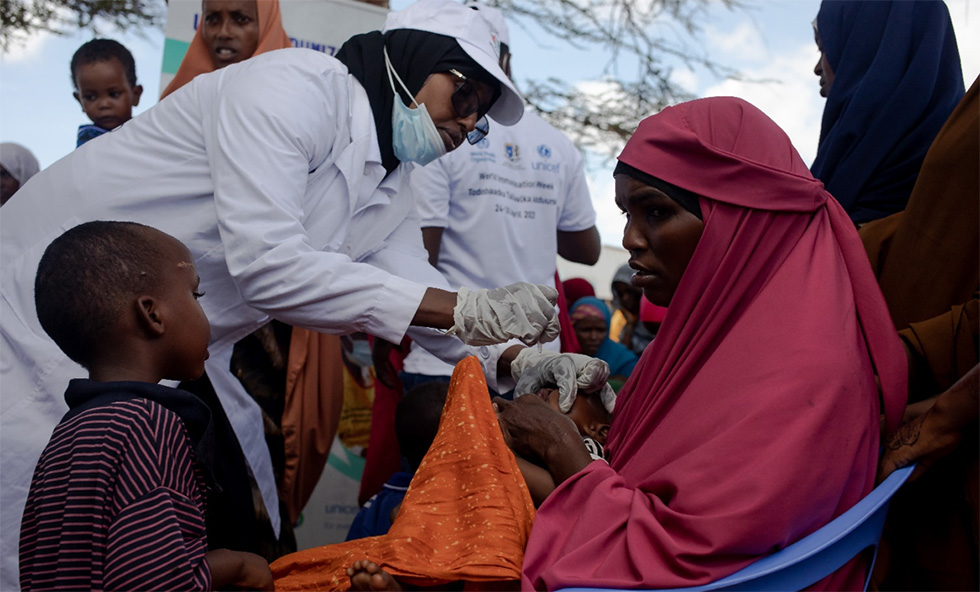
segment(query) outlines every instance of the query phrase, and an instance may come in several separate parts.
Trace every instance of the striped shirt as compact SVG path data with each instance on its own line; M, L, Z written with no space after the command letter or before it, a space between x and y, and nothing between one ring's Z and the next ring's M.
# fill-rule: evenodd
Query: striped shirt
M205 559L207 544L203 494L206 482L194 457L189 436L179 416L157 403L139 398L91 408L58 425L40 458L34 474L22 523L20 543L20 578L22 590L206 590L211 588L211 571Z

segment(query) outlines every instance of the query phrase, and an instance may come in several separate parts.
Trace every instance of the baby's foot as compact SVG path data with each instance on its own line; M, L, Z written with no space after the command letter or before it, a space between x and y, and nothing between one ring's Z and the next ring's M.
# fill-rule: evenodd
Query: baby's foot
M399 591L404 590L398 581L376 564L368 560L359 560L346 570L347 574L350 578L351 582L351 590L368 591Z

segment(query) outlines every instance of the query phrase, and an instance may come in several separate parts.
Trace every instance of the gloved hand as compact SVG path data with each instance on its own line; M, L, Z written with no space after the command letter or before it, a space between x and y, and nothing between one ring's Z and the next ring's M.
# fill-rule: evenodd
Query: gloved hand
M527 345L553 341L561 331L555 305L558 295L556 290L550 287L521 282L500 288L472 290L464 286L459 289L454 310L454 325L447 333L456 335L467 345L487 345L505 342L515 338Z
M616 395L612 388L607 382L609 375L609 366L605 361L579 354L538 351L529 348L520 352L511 364L511 373L516 380L515 397L536 393L543 387L554 385L559 388L559 407L565 414L570 411L579 389L589 393L599 391L601 400L605 408L611 413L615 405Z

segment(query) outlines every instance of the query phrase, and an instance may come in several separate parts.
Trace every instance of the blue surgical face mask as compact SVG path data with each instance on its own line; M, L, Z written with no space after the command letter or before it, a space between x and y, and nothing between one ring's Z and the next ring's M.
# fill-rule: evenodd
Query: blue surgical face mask
M415 103L414 98L392 67L385 47L384 54L389 81L395 97L392 113L392 143L395 156L401 161L411 161L423 166L447 153L446 147L424 104ZM417 107L413 109L404 104L394 84L395 79Z

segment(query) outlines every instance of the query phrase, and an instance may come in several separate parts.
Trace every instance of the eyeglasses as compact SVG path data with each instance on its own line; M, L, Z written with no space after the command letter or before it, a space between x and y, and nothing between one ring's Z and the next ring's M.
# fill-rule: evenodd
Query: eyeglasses
M447 71L455 76L460 80L460 84L456 87L451 96L452 106L458 117L465 118L474 113L478 113L478 119L473 130L467 134L467 141L471 144L475 144L481 141L489 132L489 122L485 115L489 107L485 108L481 103L479 95L475 87L465 75L453 68Z

